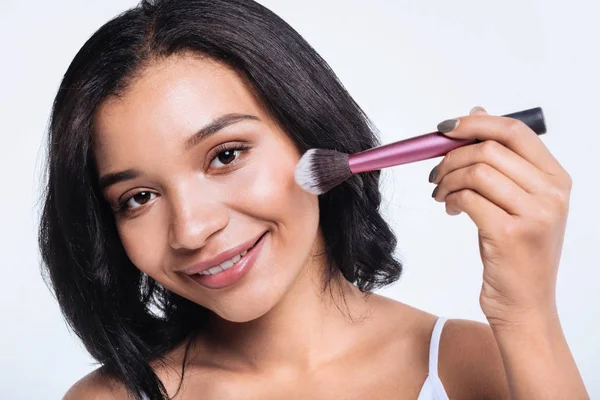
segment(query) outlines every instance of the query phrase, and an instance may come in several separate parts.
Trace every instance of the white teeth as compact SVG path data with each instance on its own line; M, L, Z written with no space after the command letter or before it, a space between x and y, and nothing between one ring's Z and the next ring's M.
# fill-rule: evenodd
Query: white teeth
M236 263L244 256L246 255L248 251L246 250L241 253L240 254L235 256L231 259L224 262L218 266L209 269L201 272L198 274L203 275L214 275L230 268Z
M216 274L224 270L220 267L222 266L218 266L209 269L208 272L212 275Z

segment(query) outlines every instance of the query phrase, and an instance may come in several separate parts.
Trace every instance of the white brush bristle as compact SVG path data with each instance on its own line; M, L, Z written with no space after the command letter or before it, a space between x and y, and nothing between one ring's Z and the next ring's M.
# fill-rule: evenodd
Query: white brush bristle
M317 180L316 176L313 173L313 158L317 149L309 149L301 158L298 163L295 170L295 180L300 187L307 191L316 195L320 195L321 194Z
M349 158L348 154L329 149L309 149L302 157L298 163L295 170L295 181L305 190L316 195L320 195L327 192L347 179L352 175L349 165Z

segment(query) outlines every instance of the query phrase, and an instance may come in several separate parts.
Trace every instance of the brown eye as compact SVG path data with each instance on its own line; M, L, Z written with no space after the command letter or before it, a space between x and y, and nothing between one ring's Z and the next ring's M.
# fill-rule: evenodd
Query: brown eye
M216 168L222 168L237 161L239 155L245 150L241 149L224 149L216 154L211 163L211 167Z
M237 151L230 150L226 150L218 154L217 158L219 162L220 162L225 165L230 163L235 160Z
M154 199L155 193L153 193L148 191L144 191L136 194L128 199L126 203L127 208L132 209L133 209L145 204L150 201Z

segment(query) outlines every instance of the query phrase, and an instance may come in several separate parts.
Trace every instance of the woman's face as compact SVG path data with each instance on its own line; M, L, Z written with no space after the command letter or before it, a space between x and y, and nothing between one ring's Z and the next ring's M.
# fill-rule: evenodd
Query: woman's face
M274 306L291 287L299 275L309 264L313 253L321 250L322 240L318 227L318 199L296 185L293 172L300 155L290 138L270 118L240 77L232 70L216 62L191 55L178 55L158 62L145 69L121 97L108 99L97 111L94 151L103 194L113 208L120 238L131 261L143 272L170 290L203 306L230 321L243 322L258 318Z

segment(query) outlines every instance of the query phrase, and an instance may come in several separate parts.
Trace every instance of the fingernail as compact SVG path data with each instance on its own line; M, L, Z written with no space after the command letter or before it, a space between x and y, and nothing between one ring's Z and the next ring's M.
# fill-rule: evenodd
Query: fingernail
M437 176L438 169L436 165L431 171L429 175L429 182L432 183L436 180L435 179Z
M434 198L435 198L436 195L438 191L438 187L440 186L436 186L433 191L431 197Z
M439 132L446 133L451 131L455 129L459 124L459 120L457 119L449 119L442 122L437 125L437 128Z

